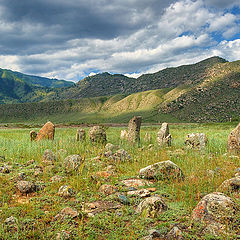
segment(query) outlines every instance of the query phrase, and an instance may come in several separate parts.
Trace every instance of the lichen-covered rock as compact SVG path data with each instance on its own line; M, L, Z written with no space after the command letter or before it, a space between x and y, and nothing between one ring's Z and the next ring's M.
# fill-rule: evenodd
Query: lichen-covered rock
M33 182L27 181L21 180L23 181L18 181L17 184L17 188L22 194L26 194L31 193L36 191L37 187Z
M183 180L184 178L183 172L182 171L177 165L172 162L168 160L169 161L164 161L156 163L152 165L150 165L142 169L140 169L139 175L141 178L150 179L156 179L161 180L170 179L174 179Z
M63 179L63 177L58 175L54 175L56 176L51 177L50 181L54 183L59 182L61 182Z
M105 150L106 152L109 151L115 152L116 151L120 148L119 147L118 145L115 145L111 143L107 143L105 147Z
M60 187L58 191L58 195L64 197L72 197L74 195L74 191L73 190L70 186L66 185L64 185Z
M168 240L181 240L183 239L183 235L181 230L176 226L175 225L167 235L166 238Z
M127 194L129 197L139 197L141 198L150 197L151 193L149 190L145 189L142 189L138 190L128 191Z
M161 128L157 134L157 140L158 144L160 147L165 146L171 146L171 142L172 138L171 134L169 132L169 128L168 123L163 123L161 127Z
M219 192L227 192L225 193L234 192L240 192L240 177L235 177L224 181L220 186L218 189Z
M112 185L105 184L103 185L99 188L99 192L104 194L106 195L110 195L116 192L117 192L118 188L117 187Z
M159 198L161 197L157 197L153 196L155 197L149 197L142 201L137 207L136 212L140 214L144 214L144 216L149 217L155 217L162 213L162 212L166 211L168 207L167 206L163 199Z
M7 231L12 231L17 230L18 226L18 219L15 217L11 216L11 217L5 219L4 223L4 227L6 227Z
M39 141L45 139L54 140L55 130L55 128L54 124L49 121L49 122L46 123L40 130L37 135L36 140L37 141Z
M60 220L62 221L67 218L75 218L79 215L78 211L69 207L65 207L65 208L61 210L61 212L56 215L53 219L53 221Z
M33 129L31 132L30 130L30 140L33 141L35 140L37 136L37 131L36 133Z
M83 206L83 212L87 214L90 217L92 217L99 213L100 213L104 211L112 211L117 209L121 207L121 204L111 201L95 201L97 202L85 203Z
M240 122L237 127L229 134L227 142L227 148L229 153L236 154L240 154Z
M193 148L191 149L197 148L195 149L200 149L200 150L205 148L206 147L207 139L206 135L203 133L191 133L186 136L185 145L189 148Z
M76 141L85 141L86 139L86 131L83 129L79 129L81 128L77 129L76 137Z
M65 158L64 163L64 167L66 172L69 173L73 172L74 171L78 171L79 168L81 164L82 160L81 156L76 154L75 155L71 155Z
M239 212L239 207L230 197L226 196L223 193L215 192L207 195L202 198L195 208L192 213L192 218L193 222L198 222L204 224L204 231L208 232L215 235L221 234L226 232L227 228L231 225L236 225Z
M56 155L50 150L49 149L45 150L43 155L42 158L41 162L43 166L54 165L55 162L57 158L56 159Z
M113 157L113 159L117 161L118 160L123 161L132 159L131 158L131 157L128 153L128 152L123 149L120 149L118 150L114 153L112 157Z
M89 138L92 143L98 143L105 144L107 141L106 133L105 129L101 126L94 126L90 128L89 133Z
M147 181L142 179L124 179L126 180L122 180L121 183L125 185L127 187L135 187L133 188L145 186L150 184L151 183Z
M12 167L7 165L3 165L5 166L0 167L0 173L2 173L6 174L10 173Z
M128 128L128 141L131 143L140 143L140 130L142 119L142 117L140 116L135 116L129 121Z

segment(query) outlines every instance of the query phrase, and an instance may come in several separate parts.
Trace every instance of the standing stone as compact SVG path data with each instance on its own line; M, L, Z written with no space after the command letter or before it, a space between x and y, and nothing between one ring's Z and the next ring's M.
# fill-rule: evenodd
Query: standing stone
M105 129L101 126L94 126L90 128L89 133L89 138L91 142L96 143L101 143L103 144L107 142L106 133Z
M45 139L54 140L55 128L54 124L49 121L49 122L46 123L40 130L37 135L36 140L37 141Z
M165 145L170 146L171 146L171 141L172 137L170 133L169 132L169 128L168 123L163 123L160 130L159 131L157 135L157 141L160 147Z
M30 137L31 141L34 141L36 139L37 135L37 133L36 132L32 130L31 132L30 130Z
M140 143L140 130L142 119L142 117L140 116L135 116L129 121L128 130L128 141L132 143L136 143L136 142Z
M200 150L205 148L206 147L207 139L206 135L203 133L190 133L192 134L188 134L185 141L185 145L189 148L195 148L200 149Z
M76 137L76 141L85 141L86 137L86 133L84 129L77 129Z
M229 153L238 154L240 154L240 122L237 127L229 134L227 142L227 148Z
M128 134L127 130L121 130L120 139L123 140L127 140L128 138Z

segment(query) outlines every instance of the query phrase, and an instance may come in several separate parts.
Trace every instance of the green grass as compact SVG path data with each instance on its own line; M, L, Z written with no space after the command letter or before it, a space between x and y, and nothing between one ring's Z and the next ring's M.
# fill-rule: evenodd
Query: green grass
M11 165L13 170L8 174L0 174L0 239L55 239L58 232L65 230L71 233L71 239L137 239L148 234L147 230L151 228L158 228L162 233L167 233L175 223L183 229L183 233L186 239L215 239L202 233L199 228L189 228L191 224L191 212L200 199L201 195L216 191L217 187L225 180L231 178L236 168L240 166L239 158L232 158L225 154L227 137L231 130L235 127L234 124L183 124L179 125L170 125L170 131L173 137L173 144L170 148L159 149L156 143L156 137L159 126L145 126L141 128L141 143L139 147L130 145L126 142L119 139L120 131L127 128L115 127L106 127L108 142L119 145L131 155L131 160L116 163L116 175L108 180L93 181L91 177L96 171L101 171L112 162L103 157L101 162L91 161L91 159L102 154L104 147L100 145L91 145L88 140L84 143L75 142L76 128L56 128L55 141L30 142L29 129L0 129L0 156L5 156L5 160L0 160L0 166L6 164ZM137 177L140 169L151 164L166 160L170 160L177 164L183 171L186 177L184 182L168 182L160 181L153 184L156 189L155 193L163 197L170 209L158 217L153 219L137 215L134 210L141 199L130 199L131 205L123 207L115 212L104 212L92 218L87 217L82 211L81 206L82 202L87 202L112 198L103 195L98 192L99 187L105 183L119 185L120 180L132 177ZM184 140L186 135L192 132L205 132L209 140L205 151L188 150L184 148ZM43 188L37 192L26 197L20 196L16 189L17 176L18 172L25 172L27 180L31 180L38 183ZM46 149L50 149L57 154L58 158L54 168L50 171L43 171L42 175L34 177L35 167L41 165L41 156ZM78 173L69 175L64 172L62 165L64 158L72 154L80 154L84 162ZM53 217L67 206L77 209L80 214L76 219L67 219L62 222L52 222ZM72 199L64 199L56 194L59 188L63 184L69 185L77 192ZM2 225L5 219L11 216L18 218L18 228L12 231L8 231ZM51 183L50 178L56 174L64 177L61 183ZM213 170L220 167L219 174L211 177L206 174L207 170ZM229 236L220 236L219 239L235 239L236 235L229 233ZM152 141L144 142L145 133L150 133ZM236 195L230 195L235 201L240 202ZM150 143L154 144L153 150L147 149ZM28 166L27 161L34 159L34 163ZM24 204L19 201L28 199L28 203ZM59 154L59 149L63 149L67 152ZM124 192L124 187L119 189Z

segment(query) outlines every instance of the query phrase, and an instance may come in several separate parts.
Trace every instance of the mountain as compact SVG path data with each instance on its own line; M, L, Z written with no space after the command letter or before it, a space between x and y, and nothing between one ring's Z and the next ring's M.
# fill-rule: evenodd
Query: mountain
M174 87L185 84L190 85L194 85L200 82L208 76L208 69L212 67L218 63L223 63L228 62L224 59L219 57L213 57L195 64L187 65L182 66L173 68L168 68L152 74L145 74L136 79L134 78L130 78L120 74L115 74L103 73L88 77L80 81L75 85L66 89L63 92L61 89L57 90L56 95L51 95L50 98L52 100L71 99L77 99L85 97L112 96L110 95L123 94L128 95L132 93L145 91L150 90Z
M12 70L0 69L0 103L26 102L31 101L38 101L47 96L53 93L53 88L59 88L71 86L75 83L62 80L44 78L44 77L33 76L11 71Z
M66 88L54 89L38 89L38 99L34 94L32 98L35 101L41 100L41 102L34 103L12 104L0 104L0 122L22 122L26 121L42 123L50 119L57 123L76 123L74 124L87 123L120 122L128 122L132 115L143 115L143 122L160 122L164 121L171 122L215 122L219 121L240 120L240 61L230 62L218 57L213 57L195 64L182 66L175 68L168 68L153 74L149 74L143 75L137 79L130 78L118 74L112 75L108 73L104 73L88 77L74 85ZM22 91L27 91L28 87L21 84Z

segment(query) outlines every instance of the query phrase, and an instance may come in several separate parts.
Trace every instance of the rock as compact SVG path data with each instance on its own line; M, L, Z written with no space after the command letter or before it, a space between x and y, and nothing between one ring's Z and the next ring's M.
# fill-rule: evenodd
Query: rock
M99 189L99 192L104 194L106 195L110 195L116 192L117 192L118 188L115 186L110 185L106 184L102 185Z
M227 142L227 146L228 152L234 154L239 154L240 156L240 122L237 127L229 134Z
M123 149L119 149L119 151L118 149L114 155L113 153L113 158L115 161L119 161L117 160L121 161L130 160L131 158L131 157L128 153L128 152Z
M90 217L95 216L95 215L104 211L110 211L115 210L121 208L121 205L118 203L111 201L98 201L90 203L85 203L83 206L83 212L87 214Z
M26 194L31 193L36 191L37 187L33 182L26 181L22 180L23 181L18 181L17 184L17 188L22 194Z
M30 130L30 140L33 141L36 139L37 135L37 133L36 132L32 130L31 132Z
M64 167L66 172L69 173L76 171L78 171L79 168L81 164L82 160L81 156L76 154L75 155L71 155L65 158L64 163Z
M190 133L192 134L188 134L185 141L185 145L189 148L195 149L194 148L200 149L200 150L205 148L206 147L207 139L206 135L203 133Z
M240 168L236 168L238 169L235 169L235 177L240 177Z
M164 180L167 179L174 179L183 180L184 178L183 172L182 171L177 165L172 162L168 160L168 161L159 162L152 165L146 167L142 169L140 169L139 175L141 178L150 179Z
M204 231L212 234L217 235L221 233L225 233L227 228L231 225L238 225L237 221L238 219L237 215L239 212L239 207L231 198L226 196L223 193L215 192L207 195L202 198L195 208L192 213L192 222L198 222L204 225Z
M10 217L5 219L4 224L4 225L7 229L7 231L10 231L17 230L18 226L18 219L12 216Z
M83 129L79 129L81 128L77 129L76 137L76 141L81 141L81 142L86 140L86 131Z
M22 172L18 173L17 177L18 175L18 180L24 180L26 178L26 174L23 172Z
M97 180L97 181L103 178L106 179L107 179L114 175L114 174L113 172L105 171L99 171L97 172L93 175L91 176L93 180Z
M118 199L117 200L121 203L125 205L129 205L130 203L129 199L124 195L120 194L119 196L118 194Z
M58 195L64 197L72 197L74 195L74 191L73 190L70 186L66 185L64 185L60 187L58 191Z
M0 168L0 172L6 174L10 173L11 169L11 166L5 165L1 167Z
M56 240L67 240L71 239L71 233L64 230L62 230L62 231L57 233L56 236Z
M105 129L101 126L94 126L90 128L89 133L89 137L91 142L94 143L98 143L105 144L107 140L106 135L106 133Z
M113 152L112 151L108 151L104 153L104 156L108 158L113 156Z
M37 135L36 140L37 141L39 141L45 139L54 140L55 130L55 128L54 124L49 121L49 122L46 123L40 130Z
M145 186L151 184L145 180L139 179L125 179L127 180L122 180L121 183L123 184L127 187L140 187Z
M128 190L127 195L131 197L139 197L141 198L150 197L151 194L149 190L145 189L139 189L141 190L129 191Z
M129 121L128 128L128 141L131 143L140 143L140 130L142 119L142 117L140 116L135 116Z
M240 190L240 177L235 177L224 181L220 186L218 189L219 192L224 192L228 193L233 192L239 192Z
M69 207L67 207L63 209L62 208L61 212L56 215L53 219L53 221L59 220L62 221L67 218L75 218L79 215L78 211Z
M181 230L176 226L175 225L167 235L166 238L168 240L181 240L183 239L183 235Z
M128 134L127 130L121 130L120 139L123 140L127 140L128 138Z
M119 146L109 143L107 143L105 147L105 151L107 152L108 151L114 152L118 150L119 148Z
M45 150L43 155L42 158L41 162L43 166L55 165L54 164L55 162L57 158L56 159L56 155L50 150L48 149L46 150Z
M63 179L64 178L58 175L53 176L50 180L50 181L54 183L55 182L61 182Z
M163 123L161 127L161 128L157 134L157 141L160 147L167 145L167 146L171 146L171 142L172 138L171 134L169 132L169 128L168 123Z
M162 212L166 211L168 207L167 206L164 201L159 197L155 197L155 196L153 197L149 197L142 201L137 207L136 212L140 214L144 214L145 217L155 217L162 213Z
M159 230L155 229L151 229L147 232L149 232L149 234L152 238L156 238L161 237L161 234Z

